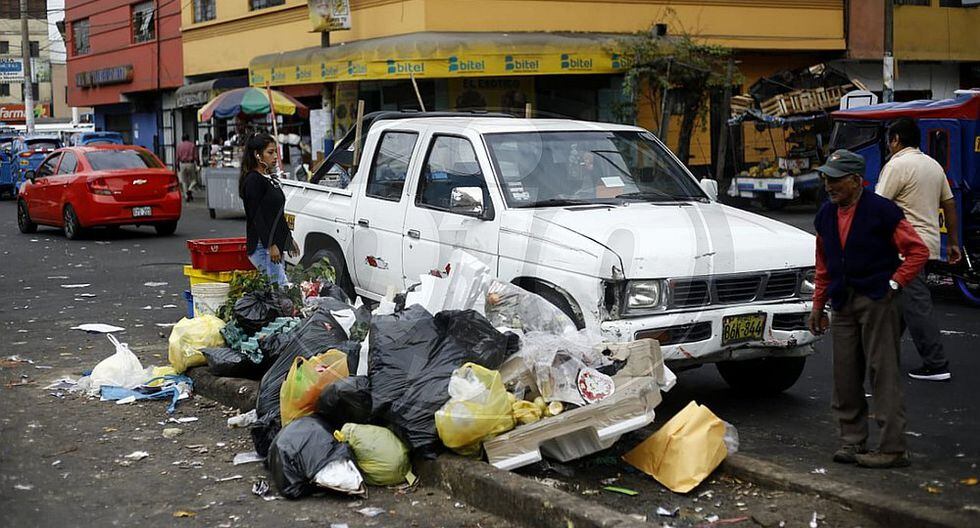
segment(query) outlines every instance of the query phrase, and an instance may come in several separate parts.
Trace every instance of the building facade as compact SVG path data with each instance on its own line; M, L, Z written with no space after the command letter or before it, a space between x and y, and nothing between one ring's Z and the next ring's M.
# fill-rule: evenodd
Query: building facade
M537 116L554 115L596 120L615 120L616 103L621 94L622 68L611 46L617 37L648 29L656 22L666 23L668 34L688 33L709 42L729 46L736 51L747 85L760 76L841 56L846 48L843 0L766 0L678 2L655 0L349 0L351 29L331 32L326 49L312 28L307 0L195 0L182 16L185 73L193 79L247 74L252 86L269 84L328 114L328 130L337 135L352 123L357 99L366 101L366 110L419 108L410 78L415 77L426 109L482 108L520 113L529 102ZM696 134L691 164L709 164L713 155L708 128ZM656 128L654 108L640 111L639 125Z
M24 90L25 86L23 73L22 42L19 2L9 0L0 2L0 124L23 124L25 120L24 115ZM45 0L30 0L28 4L28 34L32 71L32 81L26 85L31 87L35 105L33 110L36 118L42 119L52 116L52 92L51 71L46 4Z
M179 139L173 111L175 90L184 84L180 24L182 1L152 0L78 0L66 2L65 20L67 57L68 103L72 107L94 107L94 121L97 129L118 131L131 143L140 145L156 153L170 166L174 166L175 146Z

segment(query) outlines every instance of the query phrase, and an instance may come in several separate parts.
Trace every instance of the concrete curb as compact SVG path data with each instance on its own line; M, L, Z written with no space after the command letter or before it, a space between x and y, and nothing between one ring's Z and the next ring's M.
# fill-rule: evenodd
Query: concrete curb
M647 525L638 520L595 503L507 471L500 470L488 464L452 455L444 455L434 460L417 461L415 468L423 484L441 488L457 498L475 507L518 524L537 527L620 528ZM213 376L205 366L188 370L186 374L193 380L195 393L244 412L253 409L259 385L257 381Z
M937 507L912 503L904 499L874 492L807 473L793 471L781 466L746 455L737 453L730 456L722 463L721 470L733 476L758 484L800 493L814 493L848 506L858 512L873 518L884 526L926 528L957 528L980 525L980 517L971 517L948 511Z

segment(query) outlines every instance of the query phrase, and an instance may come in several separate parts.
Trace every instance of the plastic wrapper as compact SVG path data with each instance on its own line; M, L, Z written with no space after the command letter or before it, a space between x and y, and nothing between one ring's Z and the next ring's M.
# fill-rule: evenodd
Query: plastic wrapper
M108 339L115 349L114 354L100 361L94 368L89 377L89 393L98 394L102 385L125 387L131 389L144 383L148 377L138 357L131 351L126 343L120 342L110 333Z
M537 422L542 418L543 410L539 406L532 402L524 400L517 400L512 403L512 415L517 425L525 425Z
M299 326L276 340L275 361L261 379L256 402L256 410L260 420L250 430L257 452L265 457L271 439L280 426L280 393L281 387L296 357L308 358L334 348L345 351L347 336L328 310L319 309Z
M370 379L365 376L353 376L336 381L326 386L321 393L318 399L316 412L329 423L338 425L349 423L369 423L371 419L371 402Z
M600 370L613 364L613 360L602 353L601 336L585 330L577 332L557 335L546 332L530 332L521 337L521 351L509 359L501 370L506 384L513 388L515 393L525 396L543 396L546 401L561 401L581 406L587 403L579 391L579 374L585 369L595 369Z
M353 453L355 461L363 476L365 482L370 485L383 486L397 485L405 482L414 483L415 478L411 470L408 448L390 430L377 426L348 423L339 431L334 433L336 439L349 445Z
M281 386L280 395L281 422L284 427L294 420L315 413L318 396L326 386L338 380L346 378L349 374L346 354L336 349L332 349L324 353L316 355L308 359L301 356L295 357L285 380Z
M511 403L498 372L468 362L452 374L448 389L450 398L435 415L435 421L440 440L445 446L462 455L469 456L479 455L483 441L513 428L515 424Z
M490 282L486 298L485 311L487 319L496 327L506 327L526 333L531 332L544 332L559 335L569 332L578 332L575 323L561 310L540 296L509 283L495 280Z
M203 348L224 346L224 339L220 332L226 323L213 315L205 314L191 319L183 318L174 326L169 337L168 345L169 361L177 373L182 373L189 368L207 364L207 360L201 352Z
M407 443L414 453L426 457L434 457L440 447L433 414L449 400L448 385L453 371L469 361L493 369L517 349L518 341L516 335L499 333L483 316L472 310L439 312L434 318L421 306L415 305L389 316L375 316L372 322L370 341L370 368L373 415L387 425Z
M351 495L362 495L366 494L366 490L363 478L355 463L350 460L337 460L329 463L314 476L314 482L317 486L345 493Z
M246 335L250 336L278 317L289 317L293 315L294 309L292 301L282 293L269 291L257 291L244 294L234 305L233 312L236 323Z
M279 432L268 452L268 464L274 483L283 496L290 499L297 499L312 492L315 488L314 480L319 472L332 462L353 461L352 455L347 445L336 441L329 430L328 425L316 416L309 416L295 420Z
M205 348L201 350L207 362L209 369L213 375L221 377L227 377L251 379L260 379L263 373L261 366L255 363L245 355L239 351L223 347L218 347L214 348Z

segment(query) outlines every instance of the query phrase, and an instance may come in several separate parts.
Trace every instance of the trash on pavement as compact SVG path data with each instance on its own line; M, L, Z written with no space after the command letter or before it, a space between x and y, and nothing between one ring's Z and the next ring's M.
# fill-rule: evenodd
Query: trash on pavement
M164 438L171 439L175 438L180 435L183 434L183 430L179 428L166 428L162 430L162 435Z
M259 480L253 484L252 489L253 494L262 498L267 501L278 500L282 498L280 496L269 493L271 489L270 486L266 480Z
M78 284L62 284L61 287L63 288L70 289L74 289L85 288L91 286L91 284L89 283L82 283Z
M207 364L206 357L200 352L203 348L223 346L224 340L220 331L225 325L224 321L212 315L204 314L191 319L183 318L173 327L168 342L169 361L177 373L182 373L189 368Z
M210 347L201 349L203 355L212 374L216 376L237 378L254 379L260 378L263 373L257 364L240 351L225 347Z
M657 512L656 512L658 516L669 517L675 517L678 515L680 508L675 506L673 509L668 509L661 506L657 508Z
M479 455L483 441L513 429L515 425L512 406L498 372L472 363L468 363L453 372L448 388L450 399L435 413L435 423L440 439L445 446L465 456Z
M614 394L598 402L563 411L556 416L546 417L534 423L520 426L483 443L490 464L501 469L510 470L537 462L546 456L565 462L591 454L612 446L623 434L644 427L653 421L656 407L661 401L660 385L665 374L661 350L656 340L644 339L632 343L604 345L607 350L615 349L621 363L619 371L611 376L616 388ZM513 383L522 378L519 374L511 377ZM507 376L504 372L509 361L501 369L506 381ZM546 415L545 409L541 409L542 415Z
M357 510L358 513L367 517L372 518L382 514L386 513L385 509L377 507L368 507Z
M177 402L190 396L193 385L193 381L189 377L182 375L169 375L160 378L164 383L154 383L159 379L152 379L132 389L108 385L102 385L101 390L101 401L115 401L119 403L127 403L131 401L146 400L171 400L166 412L171 414L175 412Z
M368 376L351 376L339 380L326 386L321 393L317 401L317 413L331 424L360 423L367 423L371 421L371 409L372 405L370 383Z
M352 461L352 456L347 444L336 441L329 430L327 424L315 416L306 416L293 421L279 432L269 450L268 465L277 488L284 497L295 500L314 491L314 480L318 473L332 461Z
M362 475L353 461L348 459L343 460L335 460L330 462L322 469L315 474L313 481L317 486L353 495L365 495L367 492Z
M94 395L99 393L103 385L115 386L127 388L133 388L143 383L148 379L139 358L129 349L128 344L119 342L113 335L109 334L108 339L115 349L115 353L99 362L93 369L88 378L87 384L89 393Z
M99 323L87 323L71 327L72 330L80 330L91 333L107 333L120 332L125 330L125 328L107 324Z
M976 486L978 483L978 478L976 477L970 477L960 480L961 485L962 484L968 486Z
M237 453L234 457L233 461L233 465L241 465L251 463L262 462L266 459L254 451L249 452Z
M485 311L487 319L497 328L504 327L524 332L544 332L558 335L577 332L576 325L565 313L542 297L510 283L492 279L485 297Z
M370 485L386 486L404 483L414 484L416 478L413 473L407 447L390 430L377 426L347 423L340 430L334 432L335 439L349 445L354 457L355 463L362 473L365 482Z
M29 491L33 490L34 486L29 484L16 484L15 486L14 484L14 489L22 491Z
M279 317L289 317L293 315L294 309L293 304L285 294L273 291L256 291L247 293L235 302L233 310L235 321L249 337L266 325Z
M638 491L627 488L614 486L607 486L602 489L612 492L629 496L635 496L639 494Z
M623 456L623 460L652 477L672 491L680 493L687 493L703 481L726 457L727 449L723 439L725 434L725 424L707 408L692 401L666 423L655 433Z
M250 411L231 417L227 419L227 426L231 428L248 427L257 421L257 414L255 409L251 409Z
M307 359L301 356L295 357L285 380L280 389L281 422L282 426L286 426L295 419L315 413L317 400L325 387L338 380L346 378L349 374L346 354L336 349L332 349Z
M138 461L143 459L149 456L149 453L145 451L135 451L123 457L130 460Z
M192 518L197 516L197 513L192 511L186 510L178 510L173 513L173 517L178 518Z

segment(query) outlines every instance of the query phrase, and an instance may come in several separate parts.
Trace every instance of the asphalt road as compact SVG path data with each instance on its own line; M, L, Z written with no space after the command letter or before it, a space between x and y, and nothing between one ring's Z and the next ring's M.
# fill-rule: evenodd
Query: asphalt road
M181 267L188 261L185 239L241 235L243 220L225 214L212 221L199 201L187 209L174 237L157 237L150 228L127 228L117 232L96 232L86 240L67 241L59 230L42 227L35 236L17 233L14 203L0 201L0 285L4 292L0 310L4 338L0 358L17 355L35 362L0 367L0 512L16 525L39 520L62 521L79 512L87 520L173 524L172 512L180 508L196 508L203 523L216 526L231 515L243 516L232 525L278 526L309 517L341 520L356 525L373 522L351 513L346 502L334 501L294 511L279 505L256 510L245 483L216 486L202 477L225 476L234 471L223 457L206 473L172 470L170 462L188 458L185 447L223 438L227 449L247 450L241 434L224 430L222 410L196 402L180 412L203 417L200 426L188 426L188 441L160 442L157 422L164 419L163 408L146 405L120 410L93 401L58 399L38 389L61 375L76 376L112 351L104 337L70 330L76 324L102 322L127 328L122 335L136 350L163 350L169 329L161 326L178 320L186 309L180 293L188 286ZM609 454L631 448L693 398L739 428L742 452L881 492L912 501L955 509L980 507L977 489L960 481L977 475L980 456L978 399L973 390L980 380L980 361L976 353L980 327L980 311L961 302L951 290L939 288L934 292L954 379L947 383L905 381L912 468L876 472L832 463L829 458L836 446L836 430L830 411L830 359L828 342L821 342L798 384L784 394L767 398L752 398L731 392L712 366L681 372L678 386L666 396L653 427L626 436ZM606 459L595 458L569 465L575 476L549 475L592 488L597 478L621 478L648 497L663 497L664 505L677 500L652 481ZM431 524L500 526L504 523L465 507L457 508L449 497L429 498L417 513ZM623 511L652 514L657 504L603 493L594 498ZM154 451L145 468L136 471L103 452L113 448L117 456L148 446ZM771 216L804 228L810 224L812 209L782 211ZM909 341L903 349L903 367L919 366ZM117 513L114 507L122 495L133 499L131 510ZM392 508L398 497L381 493L371 497ZM145 356L144 364L166 364L165 353ZM245 480L263 477L264 469L249 468ZM179 478L157 489L161 474ZM80 455L59 453L74 447ZM134 488L134 479L151 485ZM81 288L65 288L74 284L90 284Z

